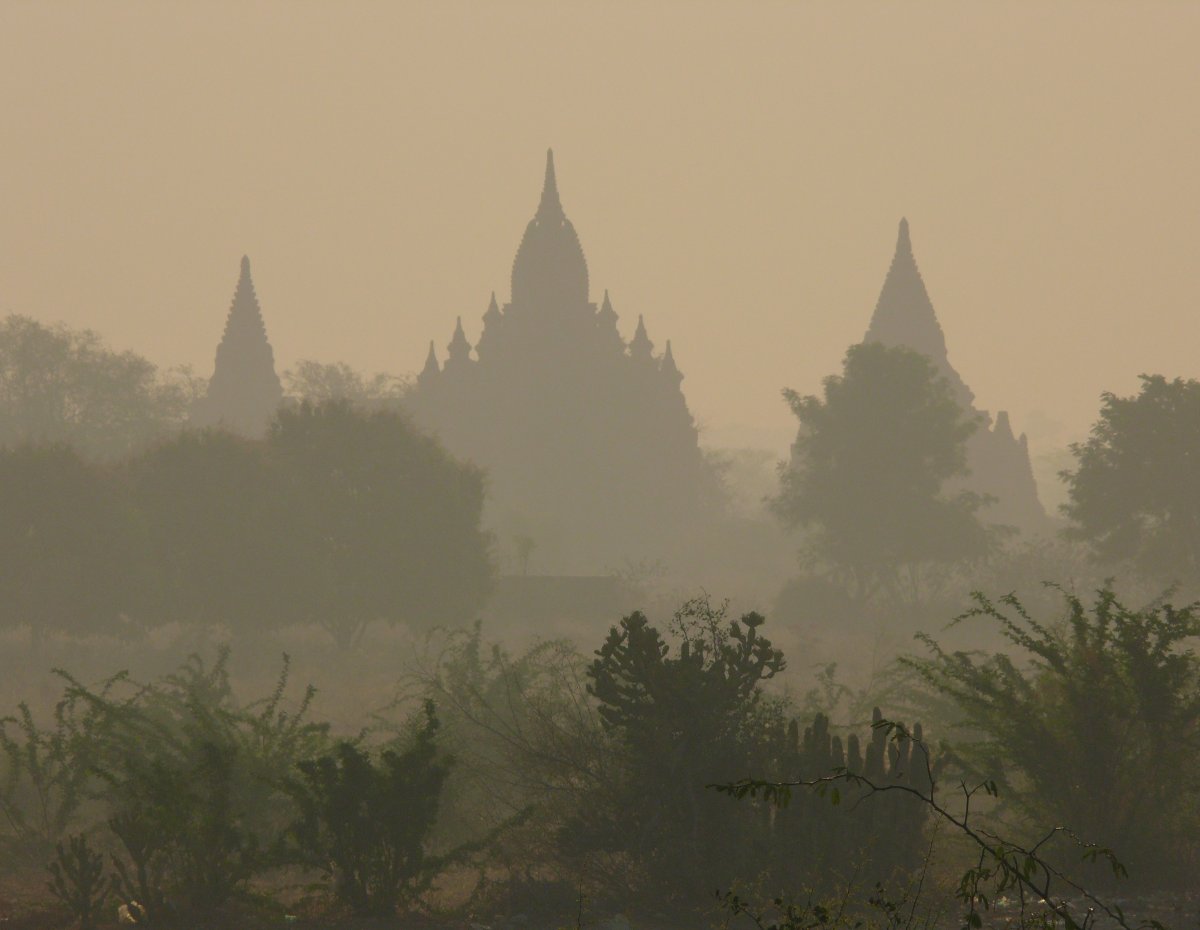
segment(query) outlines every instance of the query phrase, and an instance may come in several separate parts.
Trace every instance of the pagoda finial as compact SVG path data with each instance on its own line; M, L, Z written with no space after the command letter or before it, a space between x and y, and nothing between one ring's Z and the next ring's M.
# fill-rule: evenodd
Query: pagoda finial
M552 149L547 149L547 155L544 184L538 211L538 217L550 215L562 215L563 213L556 182L556 176Z
M896 249L896 255L898 256L905 253L911 256L912 250L909 229L909 225L907 219L902 217L899 224L898 238Z
M639 314L638 322L634 336L629 345L630 355L633 359L641 361L652 360L653 345L648 336L642 315Z
M499 308L494 289L491 293L490 301L485 314L485 320L488 315L494 315L499 313Z

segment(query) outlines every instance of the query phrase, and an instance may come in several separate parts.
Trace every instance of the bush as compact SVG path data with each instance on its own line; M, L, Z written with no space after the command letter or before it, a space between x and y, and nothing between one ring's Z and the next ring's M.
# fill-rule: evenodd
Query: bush
M67 703L86 706L94 719L92 764L100 785L95 794L109 812L108 825L121 850L113 858L117 873L116 892L128 903L137 900L155 921L169 911L200 916L218 913L245 890L250 879L285 860L284 838L291 818L291 803L283 784L285 773L300 761L318 755L326 745L326 725L306 721L311 688L293 712L282 707L288 672L286 664L273 693L260 702L242 706L234 700L228 674L228 651L222 651L210 667L194 656L179 672L149 685L133 686L121 675L97 692L68 677Z
M293 789L302 816L291 830L303 860L324 871L332 880L336 898L358 916L388 916L426 888L442 867L439 859L428 854L426 843L437 817L442 788L449 771L451 761L439 755L436 743L438 724L432 703L426 703L423 721L410 744L401 750L384 749L374 760L368 751L349 742L340 742L331 754L298 763L301 774Z
M746 775L762 755L777 708L765 699L760 685L785 668L783 654L758 632L765 620L753 612L726 624L725 611L702 598L687 602L673 617L672 628L680 642L677 653L640 612L629 615L613 628L588 670L601 721L623 746L624 778L610 805L581 810L571 832L582 847L620 854L630 862L632 888L688 906L727 878L733 861L750 848L756 821L745 811L706 790L705 785Z
M949 696L962 714L964 726L979 738L964 740L955 753L959 762L978 777L995 778L1032 823L1062 824L1089 840L1110 848L1128 865L1135 884L1177 886L1193 873L1197 855L1195 767L1200 760L1200 662L1190 642L1200 631L1196 605L1155 604L1137 611L1123 606L1111 590L1100 590L1091 606L1063 591L1066 616L1060 624L1035 621L1012 594L995 603L978 593L975 607L958 619L985 618L1021 653L1018 661L1004 653L988 655L944 651L931 637L922 636L931 656L908 660L935 692Z

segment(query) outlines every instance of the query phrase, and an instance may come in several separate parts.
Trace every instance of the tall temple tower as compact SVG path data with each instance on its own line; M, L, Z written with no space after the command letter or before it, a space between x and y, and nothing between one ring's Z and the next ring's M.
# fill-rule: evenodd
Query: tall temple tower
M252 437L260 437L282 401L283 390L275 369L273 351L267 336L265 326L251 276L249 258L243 255L239 278L222 337L216 351L215 366L205 396L196 401L189 422L199 427L218 426Z
M1013 526L1031 534L1050 530L1050 522L1038 498L1025 435L1014 436L1007 412L1000 410L994 421L987 412L976 410L973 394L950 362L945 338L914 257L907 220L902 218L894 255L864 340L908 347L927 356L950 385L954 395L965 410L982 415L982 425L968 442L967 456L970 474L965 480L966 488L995 498L995 502L983 510L982 515L987 522Z
M518 247L512 269L510 301L501 307L492 294L473 352L460 317L441 366L433 344L408 402L416 420L439 435L451 451L486 468L489 482L489 522L501 546L518 535L535 540L538 570L560 573L594 573L623 566L625 559L666 558L699 516L712 510L719 498L719 481L701 455L697 431L681 389L681 378L669 342L663 355L655 354L642 319L629 346L618 330L618 317L607 290L599 307L590 300L588 268L580 240L561 203L552 152L548 152L540 201Z

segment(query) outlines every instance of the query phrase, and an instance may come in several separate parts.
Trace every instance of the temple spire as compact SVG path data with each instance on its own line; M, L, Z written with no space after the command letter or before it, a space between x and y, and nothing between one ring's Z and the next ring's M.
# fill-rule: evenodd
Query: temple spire
M974 397L949 361L945 337L914 256L907 219L901 218L894 253L864 340L910 348L928 357L940 374L949 380L955 398L964 409L971 409Z
M418 384L425 385L435 379L440 372L440 367L436 355L434 341L431 340L429 346L427 357L423 368L417 378Z
M643 316L639 314L637 327L633 338L630 343L629 349L631 358L640 361L647 361L652 359L653 349L653 344L648 337L644 322Z
M560 217L564 215L559 196L556 180L556 176L552 149L548 149L545 172L544 184L537 214L538 219L546 218L552 216Z
M244 255L241 260L239 277L225 323L224 331L216 352L214 371L204 397L198 400L192 412L191 422L198 426L223 426L250 436L260 435L282 400L282 387L275 370L274 357L253 282L249 258Z
M667 340L664 354L661 364L661 370L663 374L674 380L677 384L682 381L683 376L678 369L673 356L671 341Z
M612 306L610 299L608 290L605 289L599 315L601 319L606 321L611 319L615 323L617 316Z

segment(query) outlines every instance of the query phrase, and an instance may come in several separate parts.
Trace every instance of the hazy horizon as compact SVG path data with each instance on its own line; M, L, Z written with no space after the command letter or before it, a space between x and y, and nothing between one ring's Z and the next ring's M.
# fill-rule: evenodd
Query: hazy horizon
M889 264L900 216L910 220L915 254L949 342L950 358L986 410L1008 409L1038 453L1083 433L1096 416L1100 391L1132 392L1141 371L1196 378L1200 370L1188 337L1200 288L1200 182L1197 178L1200 8L1178 4L919 5L833 7L785 4L431 5L210 4L195 6L0 5L6 171L0 181L0 310L97 330L111 344L208 377L243 253L248 253L280 371L305 358L345 361L366 371L416 372L433 338L441 356L459 314L473 343L492 290L503 303L519 235L536 208L546 147L554 147L563 204L581 237L597 302L608 288L627 339L641 312L659 352L671 338L690 408L712 443L779 446L795 429L780 388L814 392L865 330Z

